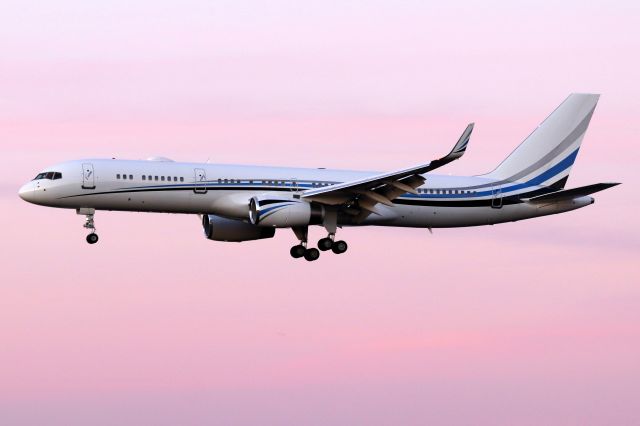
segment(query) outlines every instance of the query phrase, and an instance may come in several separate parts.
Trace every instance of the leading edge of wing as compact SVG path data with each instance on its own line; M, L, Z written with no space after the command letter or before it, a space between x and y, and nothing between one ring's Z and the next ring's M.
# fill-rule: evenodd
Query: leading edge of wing
M449 154L439 159L434 160L428 163L396 171L384 173L361 179L342 183L320 188L312 189L305 191L302 195L303 198L309 198L318 196L324 194L334 193L342 190L367 188L392 181L400 180L409 176L427 173L461 157L466 151L474 125L474 123L470 123L465 130Z

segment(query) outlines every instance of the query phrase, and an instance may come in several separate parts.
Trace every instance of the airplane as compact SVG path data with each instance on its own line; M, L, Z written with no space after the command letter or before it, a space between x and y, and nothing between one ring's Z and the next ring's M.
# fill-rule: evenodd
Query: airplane
M341 254L347 251L347 242L335 239L338 228L357 226L380 226L426 228L442 228L490 225L567 212L593 204L591 194L615 186L619 183L600 183L569 189L565 185L599 98L598 94L572 94L532 132L510 155L491 172L474 176L451 176L430 174L434 170L462 157L467 148L474 125L469 124L453 148L446 156L414 167L383 173L357 171L176 162L162 157L152 157L147 160L89 159L63 162L47 168L19 189L19 197L36 205L72 209L87 218L83 227L90 231L85 240L91 245L98 241L94 219L97 210L196 214L200 216L206 239L218 241L238 242L272 238L278 228L291 228L299 242L289 250L292 257L315 261L323 250ZM319 240L316 249L308 245L308 229L315 224L325 228L327 236Z

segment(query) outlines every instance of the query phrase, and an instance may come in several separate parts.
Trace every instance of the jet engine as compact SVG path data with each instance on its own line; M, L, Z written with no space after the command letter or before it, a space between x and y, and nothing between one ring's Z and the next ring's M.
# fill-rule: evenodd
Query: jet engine
M325 211L322 205L315 203L311 203L293 196L270 194L255 196L250 200L249 207L249 217L251 224L263 227L275 227L277 228L321 224L324 217Z
M259 227L249 223L239 220L229 219L214 215L203 215L202 222L205 235L208 239L217 241L238 242L270 238L274 237L275 233L275 228Z

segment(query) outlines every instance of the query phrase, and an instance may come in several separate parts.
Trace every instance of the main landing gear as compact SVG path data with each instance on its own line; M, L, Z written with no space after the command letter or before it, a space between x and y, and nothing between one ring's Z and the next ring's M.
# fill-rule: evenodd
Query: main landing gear
M347 251L348 247L347 243L341 240L339 241L335 241L335 234L331 234L327 237L323 238L318 241L318 247L321 251L325 251L332 250L336 254L341 254Z
M334 241L335 233L331 233L326 237L318 241L318 248L307 248L308 238L308 227L294 227L293 231L298 239L300 240L300 244L292 247L289 252L293 258L299 258L303 257L308 261L314 261L318 259L320 255L320 251L326 251L330 250L337 254L341 254L347 251L348 246L345 241Z
M99 238L95 231L96 231L94 222L94 218L95 210L90 208L81 208L77 210L77 214L86 216L85 224L82 226L86 229L92 231L86 237L86 241L90 244L94 244L98 242Z
M308 227L294 227L293 231L298 239L300 240L300 244L295 246L290 249L290 253L293 258L299 258L304 257L308 261L314 261L318 259L320 255L319 249L311 248L307 248L308 232Z

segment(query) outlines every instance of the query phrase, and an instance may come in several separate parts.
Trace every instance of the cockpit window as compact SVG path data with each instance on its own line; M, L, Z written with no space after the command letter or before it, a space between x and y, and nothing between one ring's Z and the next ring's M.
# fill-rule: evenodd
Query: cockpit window
M38 174L33 180L47 179L52 180L62 179L62 174L59 172L45 172Z

